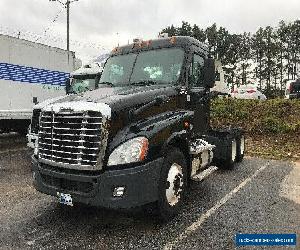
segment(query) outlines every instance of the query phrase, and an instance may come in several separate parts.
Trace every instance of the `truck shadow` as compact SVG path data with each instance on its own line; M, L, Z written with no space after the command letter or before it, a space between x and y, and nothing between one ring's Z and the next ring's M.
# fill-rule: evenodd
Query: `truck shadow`
M156 220L141 208L128 211L117 211L101 208L82 205L71 207L64 207L52 201L47 208L41 213L37 217L29 219L24 226L22 238L24 238L28 241L34 241L35 247L43 247L47 246L52 247L56 245L61 245L65 243L72 246L86 246L87 242L95 241L89 244L95 244L97 249L101 249L100 245L105 249L111 249L112 242L116 243L120 239L131 237L137 239L144 235L151 234L155 231L159 230L161 226ZM45 237L47 235L52 237Z
M99 244L105 248L110 250L111 242L114 242L114 249L119 239L132 239L127 242L136 242L142 238L146 241L167 234L168 238L173 235L175 237L179 229L187 226L190 222L191 211L194 212L193 207L199 207L197 203L205 200L211 194L209 187L205 189L205 183L194 183L191 187L191 191L188 195L184 206L182 210L174 219L167 223L162 223L155 214L154 204L148 206L136 208L128 210L113 210L89 206L82 204L77 204L72 207L58 204L56 200L52 198L46 207L35 217L28 220L21 231L25 232L23 238L30 239L39 238L35 242L36 246L52 246L64 242L68 242L72 245L73 239L76 238L77 246L83 246L87 243L85 242L95 240L98 249ZM199 196L199 187L203 188L204 192ZM44 235L51 235L51 237L44 237ZM198 192L198 196L195 201L195 198ZM35 229L34 233L30 234L33 230Z
M84 247L88 241L92 248L105 249L118 248L123 241L119 239L126 239L125 244L137 244L141 240L146 242L150 241L155 242L161 238L166 238L175 237L181 230L190 225L192 221L212 206L228 188L228 183L232 182L230 186L235 184L231 178L223 178L232 175L231 171L217 170L212 179L218 179L221 182L209 181L209 178L199 182L192 182L183 208L179 214L171 221L167 223L161 223L155 213L153 206L141 207L129 210L113 210L89 206L81 204L77 204L72 207L61 205L57 203L56 199L51 197L43 207L37 211L36 215L28 219L25 224L22 224L22 237L30 241L35 238L35 247L43 247L50 246L51 248L65 244L69 246Z

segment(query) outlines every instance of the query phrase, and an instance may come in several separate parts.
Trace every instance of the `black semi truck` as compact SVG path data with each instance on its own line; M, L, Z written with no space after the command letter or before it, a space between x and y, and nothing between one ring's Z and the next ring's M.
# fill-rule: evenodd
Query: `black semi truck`
M189 182L212 164L222 168L231 168L235 162L243 160L245 141L243 132L237 128L214 130L210 127L210 103L211 97L210 88L214 86L215 78L214 60L209 57L207 47L194 38L177 36L146 41L137 41L132 44L115 48L106 62L99 83L99 89L79 94L69 95L33 112L31 130L38 134L32 158L34 186L40 192L58 197L60 202L69 205L80 203L115 209L125 209L154 203L160 217L165 220L172 218L179 210L188 191Z

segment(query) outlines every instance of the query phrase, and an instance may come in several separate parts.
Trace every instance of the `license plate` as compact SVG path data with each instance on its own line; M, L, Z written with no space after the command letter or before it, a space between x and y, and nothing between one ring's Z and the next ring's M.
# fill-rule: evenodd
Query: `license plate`
M72 198L70 194L59 193L59 191L57 194L59 198L59 202L66 205L71 206L73 206Z

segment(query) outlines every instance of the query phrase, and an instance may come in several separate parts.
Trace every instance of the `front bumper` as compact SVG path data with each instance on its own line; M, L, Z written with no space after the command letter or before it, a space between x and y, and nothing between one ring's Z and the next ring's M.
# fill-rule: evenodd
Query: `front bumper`
M77 173L65 172L59 169L54 169L49 166L45 166L32 157L34 176L34 185L37 190L43 193L56 196L58 192L61 193L71 194L74 203L79 202L91 205L115 209L122 208L130 208L142 205L156 201L158 198L158 185L161 169L163 159L161 158L145 164L136 167L119 170L115 170L107 171L103 173L95 175L91 173L87 174ZM125 191L123 197L113 197L113 189L120 186L125 187Z

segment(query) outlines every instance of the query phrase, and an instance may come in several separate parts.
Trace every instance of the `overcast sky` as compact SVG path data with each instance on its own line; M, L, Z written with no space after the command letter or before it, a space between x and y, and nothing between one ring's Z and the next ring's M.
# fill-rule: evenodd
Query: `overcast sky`
M136 37L147 38L155 38L161 29L172 24L180 25L182 20L197 24L203 29L215 22L233 32L255 32L259 26L276 26L280 20L293 21L300 18L300 0L253 0L249 1L243 0L180 0L80 0L71 4L70 31L71 44L69 48L85 61L102 53L103 49L110 50L119 43L126 43ZM0 33L16 35L20 32L20 37L59 47L66 48L66 12L58 2L49 2L49 0L0 0Z

